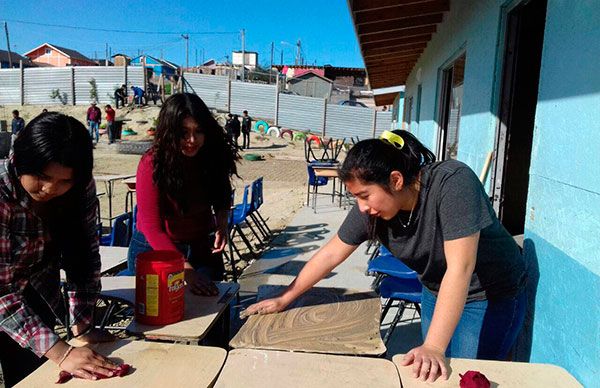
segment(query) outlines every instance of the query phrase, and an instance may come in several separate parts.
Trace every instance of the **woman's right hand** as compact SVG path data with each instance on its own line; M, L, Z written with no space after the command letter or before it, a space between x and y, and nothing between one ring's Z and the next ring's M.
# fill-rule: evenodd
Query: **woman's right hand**
M286 308L289 303L285 302L282 297L277 297L275 298L267 299L257 303L251 305L245 310L240 313L240 318L244 318L256 314L268 314L280 312Z
M113 376L114 372L119 367L107 358L87 347L83 346L84 347L75 347L62 362L60 365L61 370L67 371L73 375L84 379L97 380L97 378L93 373L109 376Z
M184 277L188 287L190 287L192 293L197 295L210 296L216 296L219 294L219 290L211 279L207 276L201 273L189 268L185 268Z

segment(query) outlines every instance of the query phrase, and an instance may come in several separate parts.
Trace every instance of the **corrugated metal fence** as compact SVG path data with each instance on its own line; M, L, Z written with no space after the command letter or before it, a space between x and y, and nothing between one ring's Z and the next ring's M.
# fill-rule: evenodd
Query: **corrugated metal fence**
M380 112L367 108L327 104L325 99L278 93L276 85L269 85L230 81L228 77L189 73L184 73L186 91L198 94L210 108L233 113L240 114L246 109L253 118L271 120L282 127L314 133L336 138L344 138L357 137L361 139L377 136L384 130L390 129L392 121L392 112ZM111 103L115 89L122 84L144 86L144 75L143 68L138 66L118 67L80 67L7 69L0 69L0 103L5 105L34 104L42 105L61 104L88 105L92 99L90 80L96 80L97 100L100 104Z
M20 69L3 69L0 73L0 104L5 105L16 105L20 104L21 94L21 73Z
M66 104L87 105L92 101L90 80L95 80L97 93L97 103L111 103L116 88L125 83L129 85L144 86L144 74L142 67L116 67L82 66L80 67L57 67L14 69L0 69L0 104L11 105L25 104L30 105L55 105Z

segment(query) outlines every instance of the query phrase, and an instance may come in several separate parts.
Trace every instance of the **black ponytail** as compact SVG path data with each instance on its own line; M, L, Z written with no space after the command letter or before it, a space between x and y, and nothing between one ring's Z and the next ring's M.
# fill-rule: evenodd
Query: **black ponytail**
M378 139L370 139L358 142L349 152L338 174L343 181L358 179L363 182L378 184L387 190L389 189L389 179L392 171L399 171L404 177L405 185L410 185L415 181L422 167L435 161L435 155L409 132L402 130L394 130L393 133L403 137L404 145L401 149L384 140Z

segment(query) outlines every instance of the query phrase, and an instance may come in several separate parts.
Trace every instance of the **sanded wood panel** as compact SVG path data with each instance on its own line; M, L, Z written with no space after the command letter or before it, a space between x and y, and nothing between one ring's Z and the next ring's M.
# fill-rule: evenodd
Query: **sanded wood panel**
M68 387L141 387L145 388L154 387L209 387L216 379L227 355L224 349L212 347L193 346L137 341L120 340L116 342L93 345L89 346L117 363L129 363L133 369L129 374L123 377L116 377L103 380L90 381L78 379L72 379L63 386ZM51 387L56 382L60 371L57 365L51 361L48 361L16 386L26 388Z
M330 288L313 288L299 298L283 312L275 314L259 315L250 316L229 345L235 348L246 348L284 350L319 353L358 355L382 355L386 350L380 335L380 299L374 292L358 292L349 290ZM260 300L280 294L286 287L280 286L264 285L259 287L258 296Z
M142 325L134 319L127 327L127 332L147 338L170 341L200 341L215 323L239 290L239 285L235 283L220 282L215 284L219 290L219 296L201 296L193 294L186 286L185 297L185 311L183 320L172 324L161 326ZM102 278L102 295L128 301L133 304L135 303L135 276L121 276Z
M219 388L235 388L239 387L250 388L274 387L299 388L327 388L331 387L356 388L372 387L383 388L400 388L400 380L395 366L391 361L383 359L349 356L330 355L247 349L237 349L229 352L226 363L215 385Z

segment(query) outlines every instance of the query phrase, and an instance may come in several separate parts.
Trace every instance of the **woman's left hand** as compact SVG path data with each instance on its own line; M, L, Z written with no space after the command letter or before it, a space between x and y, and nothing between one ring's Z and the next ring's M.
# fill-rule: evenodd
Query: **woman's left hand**
M448 380L448 373L445 356L443 351L435 347L424 344L416 348L414 348L405 355L401 365L404 366L412 365L413 377L425 381L432 383L441 375L444 380Z
M215 253L222 252L226 245L227 241L227 230L225 229L218 229L215 233L215 240L213 246L212 253Z

